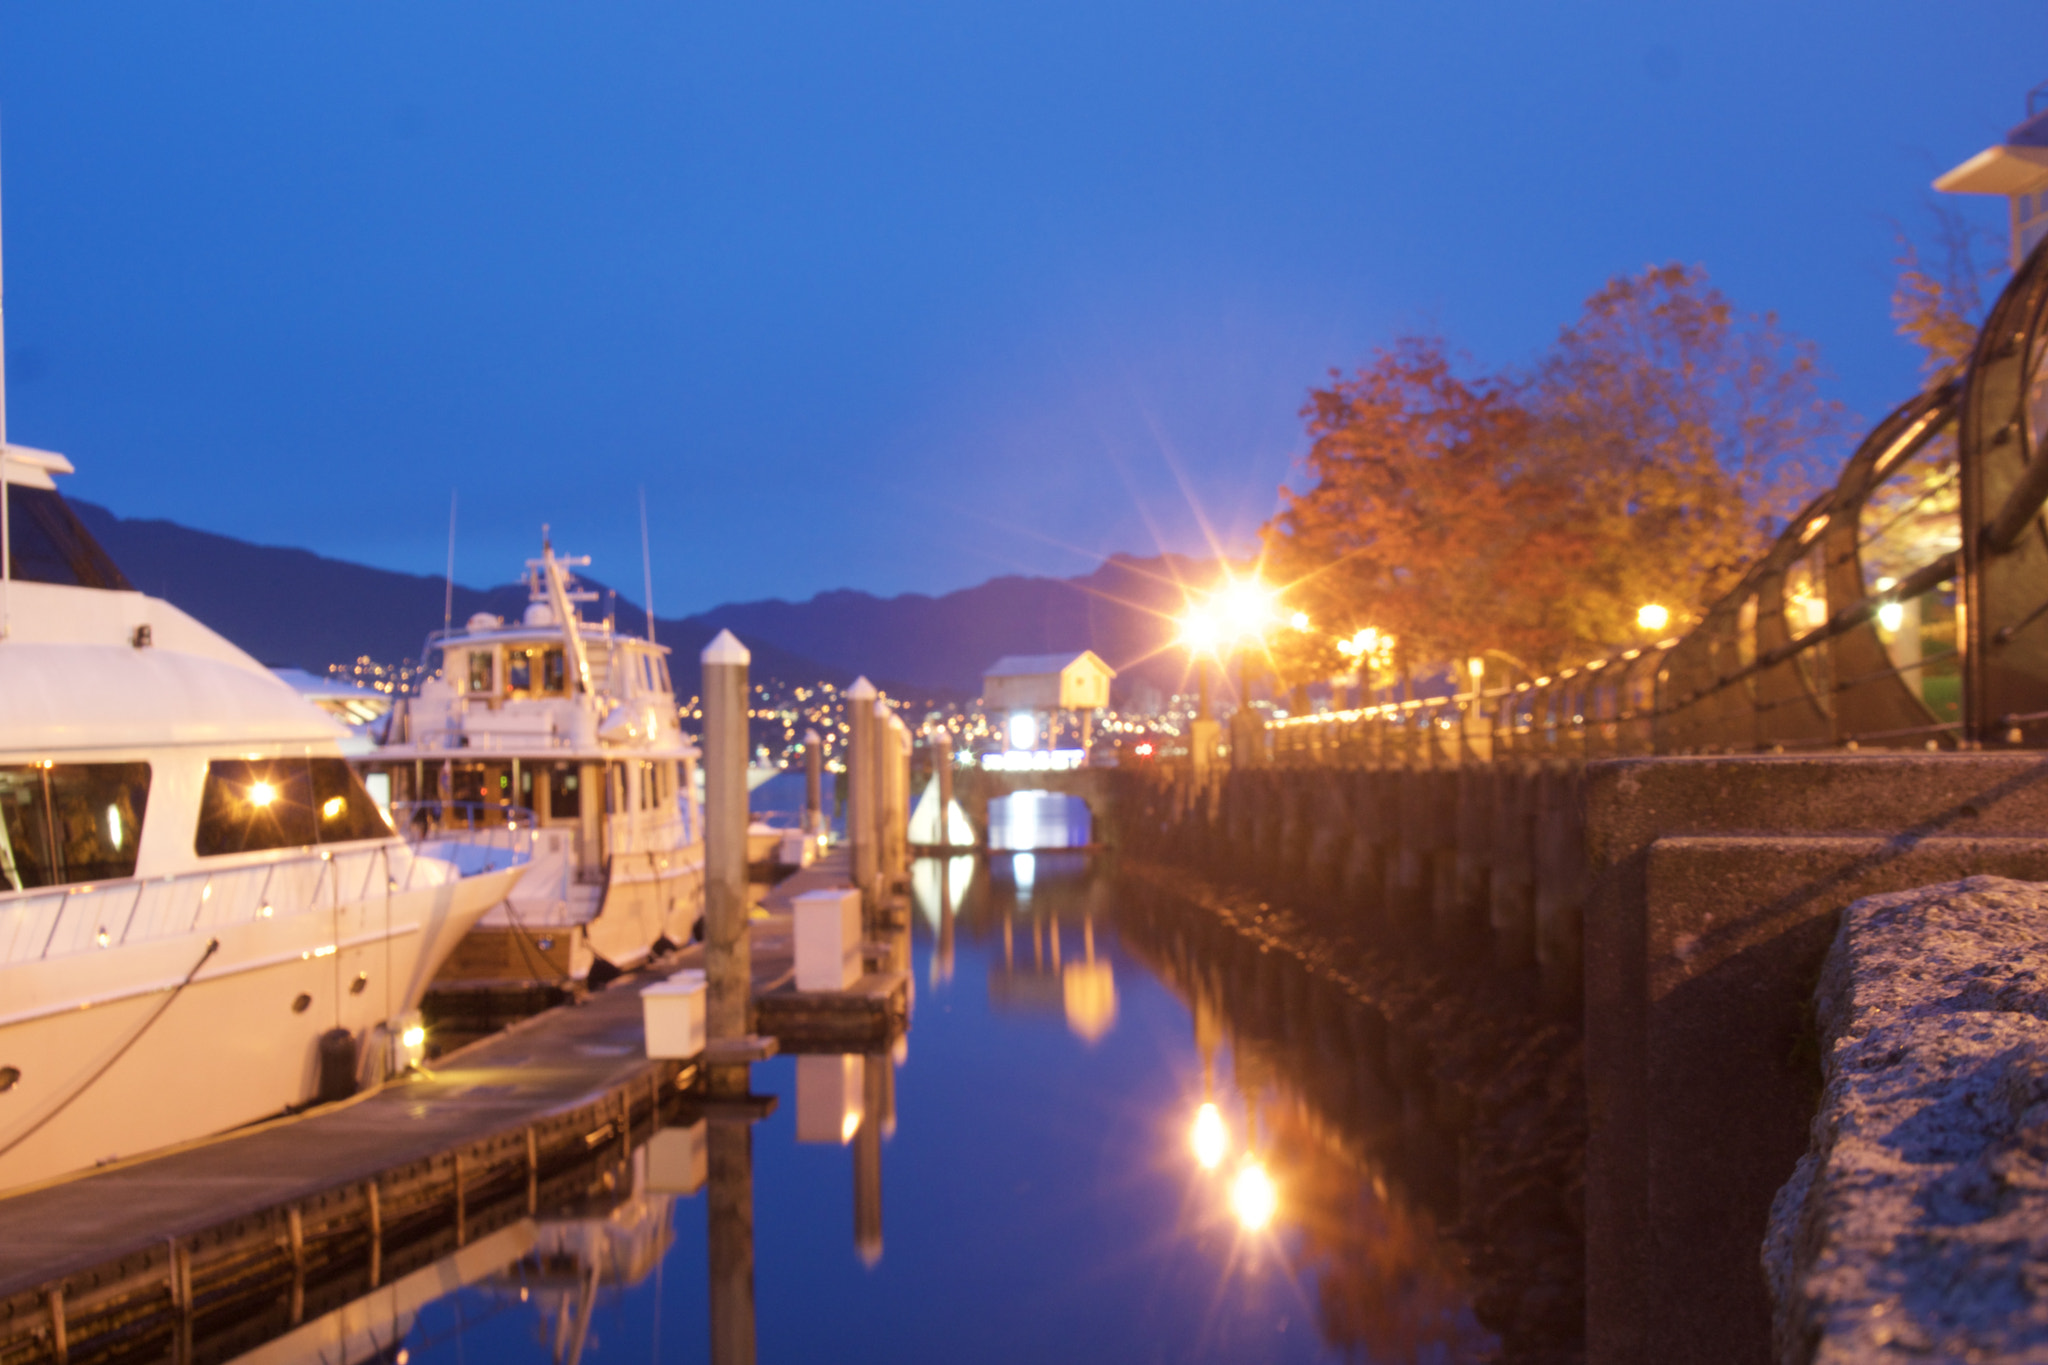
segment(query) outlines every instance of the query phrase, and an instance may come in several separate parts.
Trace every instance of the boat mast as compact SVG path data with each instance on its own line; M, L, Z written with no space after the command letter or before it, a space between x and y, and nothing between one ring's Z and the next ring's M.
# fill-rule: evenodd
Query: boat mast
M577 683L581 692L587 695L594 694L591 671L585 644L581 637L575 602L589 599L585 594L569 592L563 566L588 565L588 557L558 558L553 551L545 525L543 531L543 557L538 561L529 561L529 565L542 572L550 604L569 649Z
M444 619L443 634L444 638L452 631L452 579L455 551L457 491L451 487L451 498L446 571L444 593Z
M639 491L640 525L643 555L643 600L646 619L646 634L649 644L655 643L655 622L652 593L651 565L644 484Z

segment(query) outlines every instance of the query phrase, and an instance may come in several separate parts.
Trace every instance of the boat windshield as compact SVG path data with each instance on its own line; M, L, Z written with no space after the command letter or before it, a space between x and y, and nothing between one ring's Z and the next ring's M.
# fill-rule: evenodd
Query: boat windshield
M7 488L10 574L17 581L114 590L132 590L132 584L75 515L58 491L13 484Z

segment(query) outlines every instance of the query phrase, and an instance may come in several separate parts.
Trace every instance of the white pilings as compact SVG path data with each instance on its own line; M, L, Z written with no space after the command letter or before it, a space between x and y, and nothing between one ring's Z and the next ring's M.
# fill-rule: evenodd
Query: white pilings
M747 835L749 820L747 779L749 651L728 631L721 631L702 652L704 800L706 860L705 937L707 990L706 1031L710 1042L743 1039L750 1033L751 966L747 922Z
M805 747L806 803L803 828L806 836L816 841L825 831L822 798L822 739L817 729L807 729L804 738Z
M849 728L847 834L852 850L854 884L871 904L876 891L880 865L876 843L879 825L875 797L876 741L875 710L878 690L863 676L843 693Z

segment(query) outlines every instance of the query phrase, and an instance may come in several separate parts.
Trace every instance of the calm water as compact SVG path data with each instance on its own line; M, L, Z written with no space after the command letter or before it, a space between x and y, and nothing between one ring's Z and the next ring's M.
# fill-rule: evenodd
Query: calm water
M780 1058L754 1067L753 1091L778 1097L775 1112L752 1128L756 1318L761 1361L1442 1361L1489 1358L1493 1342L1475 1323L1458 1257L1438 1231L1455 1213L1455 1158L1384 1089L1373 1088L1345 1039L1371 1027L1295 984L1174 931L1175 916L1193 909L1145 903L1079 852L1037 852L918 865L912 1031L894 1059ZM683 1360L709 1357L707 1196L650 1195L643 1156L613 1195L542 1220L541 1245L516 1264L465 1273L472 1286L426 1303L381 1334L381 1359L402 1362L549 1361L588 1360ZM856 1160L880 1137L880 1237L856 1238ZM1068 814L1035 803L1029 822L1072 838ZM1204 1164L1193 1138L1204 1099L1216 1105ZM893 1098L879 1073L863 1080L861 1065L888 1067ZM1026 813L999 817L1022 839Z

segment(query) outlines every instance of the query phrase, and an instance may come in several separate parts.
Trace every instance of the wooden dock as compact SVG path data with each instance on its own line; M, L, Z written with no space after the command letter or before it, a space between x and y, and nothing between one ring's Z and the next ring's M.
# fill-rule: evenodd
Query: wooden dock
M547 1195L590 1181L593 1162L628 1152L655 1127L695 1120L703 1104L689 1092L696 1065L645 1057L640 990L680 968L701 965L702 946L694 945L656 968L629 975L583 1001L544 1012L439 1060L427 1071L358 1098L0 1197L0 1365L143 1354L191 1363L195 1339L217 1360L221 1333L248 1337L243 1350L536 1212ZM766 1035L785 1023L800 1050L866 1051L889 1043L877 1024L901 1028L907 981L844 994L857 998L793 1019L768 1002L787 996L792 948L788 916L771 914L752 923L753 978Z
M906 970L871 971L847 990L800 992L787 984L756 996L757 1031L776 1038L782 1051L799 1053L884 1051L908 1023L910 980Z

